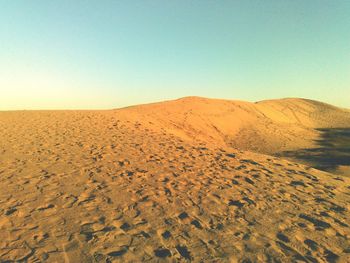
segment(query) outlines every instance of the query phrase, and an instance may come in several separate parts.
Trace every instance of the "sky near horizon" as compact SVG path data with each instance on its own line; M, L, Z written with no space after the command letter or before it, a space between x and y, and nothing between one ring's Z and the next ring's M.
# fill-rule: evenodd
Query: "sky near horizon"
M56 0L51 1L41 0L1 0L0 5L0 110L25 109L103 109L159 101L193 95L206 97L254 101L266 99L288 97L301 97L319 100L350 109L350 1L332 0L307 1L303 0L235 0L226 1L184 0L171 1L157 0L84 1Z

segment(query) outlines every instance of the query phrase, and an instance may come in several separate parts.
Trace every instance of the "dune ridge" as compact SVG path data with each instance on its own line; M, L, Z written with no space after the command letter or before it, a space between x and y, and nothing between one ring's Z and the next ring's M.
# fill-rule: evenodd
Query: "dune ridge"
M137 118L154 123L160 128L183 138L191 140L199 140L221 146L225 145L245 150L251 150L268 154L304 148L310 148L315 145L314 141L320 137L320 133L316 128L333 128L350 127L350 111L317 101L295 98L275 100L267 100L253 103L241 101L210 99L199 97L186 97L177 100L136 106L117 110L121 115L125 114L129 117Z

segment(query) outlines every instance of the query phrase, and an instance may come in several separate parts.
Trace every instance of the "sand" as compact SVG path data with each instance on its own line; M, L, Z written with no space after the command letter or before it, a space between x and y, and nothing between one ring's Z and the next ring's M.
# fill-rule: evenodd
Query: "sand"
M45 262L231 262L348 262L350 258L350 178L314 169L299 163L255 152L253 148L258 146L266 153L280 149L290 149L312 145L312 138L319 136L314 127L333 125L346 127L350 111L306 100L288 100L255 103L187 98L181 100L108 111L21 111L0 113L0 261ZM298 112L281 114L283 102ZM243 147L233 145L238 138ZM304 113L305 108L314 113Z

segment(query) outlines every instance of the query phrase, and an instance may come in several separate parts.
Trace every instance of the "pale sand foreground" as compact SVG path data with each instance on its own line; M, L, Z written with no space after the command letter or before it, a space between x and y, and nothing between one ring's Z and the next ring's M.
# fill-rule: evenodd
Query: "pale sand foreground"
M162 119L147 112L143 107L116 111L64 111L0 112L0 261L57 262L138 262L142 261L247 262L350 262L350 178L337 176L271 156L236 150L219 140L204 139L208 134L206 129L196 141L187 127L191 122L183 122L185 129L175 128L168 124L170 120L178 127L176 114ZM298 128L291 136L299 137ZM312 129L305 128L313 136Z

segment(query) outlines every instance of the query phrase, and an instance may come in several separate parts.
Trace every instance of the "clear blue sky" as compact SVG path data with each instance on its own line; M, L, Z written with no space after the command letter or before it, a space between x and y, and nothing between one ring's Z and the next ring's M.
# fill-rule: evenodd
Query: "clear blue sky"
M328 0L231 0L227 1L183 0L170 1L158 0L75 1L61 0L51 1L1 0L0 5L0 109L18 109L111 108L194 95L200 96L254 101L263 99L287 97L303 97L315 99L350 108L350 0Z

